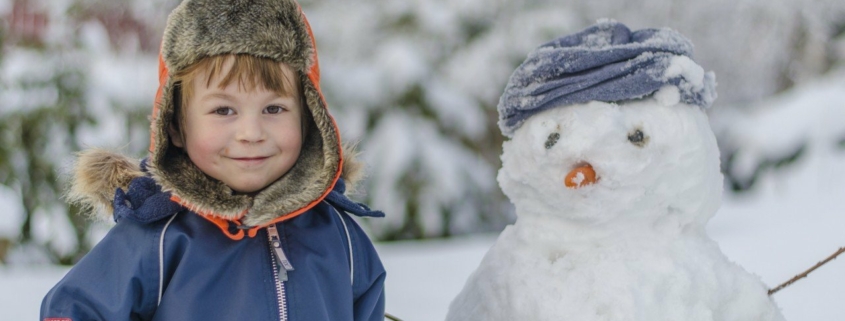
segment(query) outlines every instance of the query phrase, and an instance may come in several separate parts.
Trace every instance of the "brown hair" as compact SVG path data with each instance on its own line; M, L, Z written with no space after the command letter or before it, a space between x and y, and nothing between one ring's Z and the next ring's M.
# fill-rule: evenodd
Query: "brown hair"
M310 118L310 112L307 106L300 82L298 78L291 79L283 72L280 63L268 58L260 57L247 54L228 54L204 57L194 64L176 73L172 76L175 86L173 101L175 109L172 124L185 142L184 131L187 104L193 96L193 85L201 71L207 72L206 87L210 86L213 78L218 74L223 77L218 87L223 88L229 85L232 81L236 81L242 90L252 90L259 86L273 91L282 97L299 95L300 100L302 121L301 122L303 142L306 134ZM234 60L227 72L225 65L230 58Z

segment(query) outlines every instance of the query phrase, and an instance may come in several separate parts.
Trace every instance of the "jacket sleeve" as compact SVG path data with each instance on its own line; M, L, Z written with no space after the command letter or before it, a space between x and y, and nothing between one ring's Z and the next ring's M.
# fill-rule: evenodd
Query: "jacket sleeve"
M60 319L67 318L74 321L87 320L151 320L156 308L158 295L158 244L157 239L161 229L155 224L146 225L128 220L121 220L111 231L50 290L42 301L41 310L41 320L52 318Z
M378 255L371 241L358 224L348 216L343 216L350 228L350 235L354 256L353 286L354 304L353 302L354 316L354 320L359 321L383 321L385 309L385 295L384 284L386 273Z

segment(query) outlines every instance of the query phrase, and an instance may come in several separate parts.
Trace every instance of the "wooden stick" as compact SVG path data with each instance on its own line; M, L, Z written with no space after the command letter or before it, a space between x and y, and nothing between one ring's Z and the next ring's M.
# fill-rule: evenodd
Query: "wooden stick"
M402 320L388 313L385 313L385 318L386 318L393 321L402 321Z
M842 247L837 251L833 254L822 261L819 262L815 265L806 271L794 277L788 281L768 291L768 295L772 295L782 289L803 278L807 277L809 273L810 273L816 269L834 259L839 255L845 252L845 247Z

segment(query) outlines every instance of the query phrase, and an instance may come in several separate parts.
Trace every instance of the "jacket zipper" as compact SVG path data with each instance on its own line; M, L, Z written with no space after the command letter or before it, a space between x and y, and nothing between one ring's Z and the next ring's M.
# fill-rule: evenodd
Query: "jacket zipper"
M271 249L272 263L274 279L276 287L279 310L279 317L280 321L287 321L287 311L285 289L284 282L288 280L288 271L293 271L294 269L287 258L283 250L280 238L275 223L267 227L269 241Z

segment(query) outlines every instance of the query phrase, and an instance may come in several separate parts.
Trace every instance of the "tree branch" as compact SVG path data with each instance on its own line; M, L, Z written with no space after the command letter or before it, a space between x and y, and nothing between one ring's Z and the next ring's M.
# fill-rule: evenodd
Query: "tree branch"
M839 255L845 252L845 247L843 247L822 261L819 262L815 265L801 274L797 275L791 279L784 283L768 291L768 295L772 295L782 289L803 278L807 277L809 273L810 273L816 269L834 259Z

